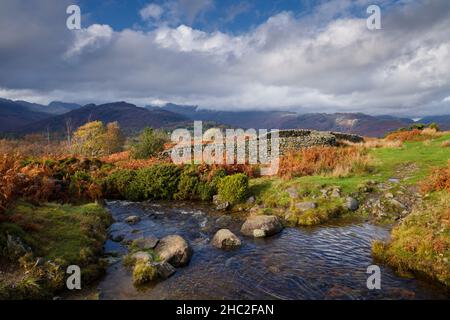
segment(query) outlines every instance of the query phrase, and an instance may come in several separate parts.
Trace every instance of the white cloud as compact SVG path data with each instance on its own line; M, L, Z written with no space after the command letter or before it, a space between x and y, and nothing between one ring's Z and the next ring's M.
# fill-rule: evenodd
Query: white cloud
M145 21L150 19L159 20L164 12L164 9L160 6L156 4L151 3L146 6L142 9L141 9L139 13L142 19Z
M147 32L128 29L118 32L105 25L93 25L79 32L60 35L62 45L53 44L51 54L44 51L37 65L35 56L29 62L26 55L8 55L8 50L0 50L0 88L32 90L29 96L57 96L59 100L94 102L125 100L143 105L153 102L166 101L225 109L289 109L305 112L361 112L377 114L396 113L406 115L450 112L450 39L447 34L450 29L450 2L442 0L430 2L424 0L414 5L398 5L383 14L383 30L368 31L364 18L357 18L349 14L341 14L339 18L330 19L352 2L341 0L332 2L316 10L313 15L299 18L288 12L279 13L253 29L237 35L217 31L209 32L198 30L183 24L172 27L166 25ZM37 34L33 30L34 41L23 42L20 52L31 52L47 41L53 29ZM3 34L0 28L0 48L7 48L2 45Z
M79 54L84 51L89 50L94 50L103 46L107 45L112 38L113 34L113 30L110 26L106 25L102 25L94 24L85 29L75 31L75 39L73 44L67 51L66 55L71 56Z

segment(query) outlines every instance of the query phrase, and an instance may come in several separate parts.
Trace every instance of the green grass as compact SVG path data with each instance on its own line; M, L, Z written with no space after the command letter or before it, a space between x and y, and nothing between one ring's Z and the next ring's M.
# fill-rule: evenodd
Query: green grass
M372 248L372 252L375 258L394 267L399 273L404 274L410 272L428 277L436 280L447 286L450 286L450 227L448 223L450 218L450 213L448 205L450 202L450 195L444 191L432 194L430 198L426 200L422 207L417 208L400 224L393 229L390 242L386 243L382 242L374 242Z
M432 140L428 143L420 142L406 142L402 148L378 148L370 149L369 154L373 160L373 168L372 172L361 175L354 175L346 177L334 177L321 175L307 176L286 180L276 177L265 177L249 180L250 192L255 195L258 201L268 206L283 207L288 203L288 198L285 190L292 186L310 192L316 192L321 188L327 186L340 186L344 193L348 193L357 192L360 186L370 181L384 182L390 178L396 177L399 172L405 174L401 167L412 163L417 168L407 173L408 179L401 182L405 184L414 184L424 179L434 167L444 166L450 158L450 148L441 147L442 142L450 139L450 133L443 136Z
M0 278L0 296L7 299L42 298L51 296L55 290L63 289L65 281L65 268L69 265L79 265L82 272L82 280L85 285L99 276L103 270L103 265L99 259L107 233L106 229L112 221L106 209L95 203L77 206L50 203L37 206L19 200L7 210L6 215L15 223L0 223L0 249L5 247L6 234L17 236L32 249L32 254L28 254L20 258L8 256L3 258L10 259L9 263L14 267L14 279L8 279L8 274L3 274ZM43 258L44 262L41 266L35 266L37 257Z
M302 214L297 213L288 219L299 225L312 225L324 223L347 212L341 204L332 199L324 200L320 199L320 188L339 186L343 196L357 193L362 186L366 186L369 181L385 182L390 178L401 178L400 184L405 185L415 184L421 181L430 173L433 168L446 165L450 157L450 148L442 147L442 142L450 139L450 134L424 142L407 142L400 148L374 148L369 150L369 154L372 160L372 171L359 175L352 175L345 177L337 177L322 175L304 176L287 180L276 177L263 177L249 180L249 193L254 195L258 204L266 208L260 213L269 212L283 216L292 209L292 202L286 190L293 187L298 191L299 197L295 202L315 200L318 204L318 208ZM365 215L362 211L358 215Z

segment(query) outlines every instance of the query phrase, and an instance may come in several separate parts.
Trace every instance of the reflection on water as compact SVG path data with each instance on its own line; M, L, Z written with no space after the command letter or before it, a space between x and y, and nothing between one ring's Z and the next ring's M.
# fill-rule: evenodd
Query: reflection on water
M111 229L112 236L124 233L127 240L149 235L160 237L171 234L179 234L189 241L195 252L188 267L181 268L169 279L138 290L133 286L130 272L123 267L121 262L113 264L99 286L102 298L109 299L420 299L447 298L444 292L419 280L399 278L388 267L382 267L381 290L369 291L366 286L367 275L366 268L373 263L370 252L371 241L375 239L386 239L390 232L385 228L365 223L341 225L330 225L313 228L286 228L280 234L264 239L256 239L244 238L239 231L242 221L232 220L225 221L226 226L243 240L243 244L239 249L232 251L222 251L211 246L208 241L220 227L216 221L219 216L205 208L193 207L188 204L165 204L110 202L108 206L117 222ZM138 224L131 226L121 223L128 215L138 215L143 219ZM124 248L108 241L107 250L123 253Z

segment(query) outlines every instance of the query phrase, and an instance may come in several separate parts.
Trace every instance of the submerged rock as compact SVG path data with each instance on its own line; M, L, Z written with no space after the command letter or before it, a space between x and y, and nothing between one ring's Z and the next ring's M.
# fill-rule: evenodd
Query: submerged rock
M218 227L222 229L229 225L231 223L232 219L229 215L225 215L218 218L217 218L215 222Z
M133 215L134 216L130 216L125 219L125 222L131 225L133 225L141 221L140 217Z
M133 243L136 246L140 249L143 250L147 249L151 249L155 248L159 241L159 239L153 236L149 236L144 238L134 240Z
M211 242L214 247L221 249L231 249L237 247L241 245L241 242L239 238L229 230L227 229L220 229L215 235L212 240Z
M170 235L161 239L157 245L155 249L155 253L159 256L162 261L170 263L173 267L180 267L184 266L188 264L192 255L192 250L188 243L181 236L177 235Z
M156 262L152 264L156 267L158 277L162 279L166 279L168 278L176 272L176 269L170 264L166 262Z
M244 223L241 228L241 231L244 235L254 237L264 237L273 235L279 232L284 228L278 216L258 215L260 216L250 216ZM256 229L256 233L254 232Z

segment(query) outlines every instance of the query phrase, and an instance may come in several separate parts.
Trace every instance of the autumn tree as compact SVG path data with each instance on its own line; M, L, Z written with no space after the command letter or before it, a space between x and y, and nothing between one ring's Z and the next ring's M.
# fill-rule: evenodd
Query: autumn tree
M86 156L96 157L105 155L122 150L124 142L124 137L117 122L110 123L105 127L101 121L93 121L87 123L76 130L73 137L73 150L77 153Z

